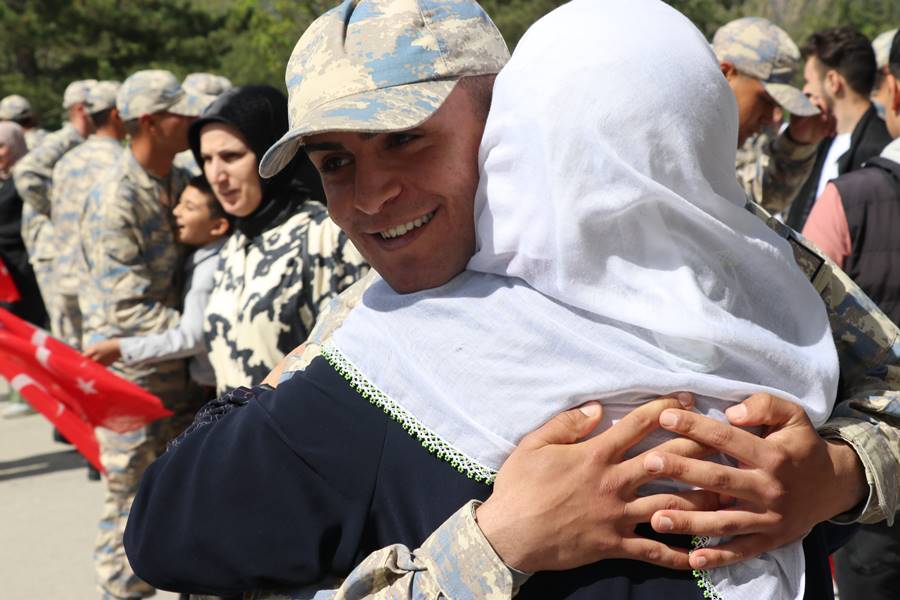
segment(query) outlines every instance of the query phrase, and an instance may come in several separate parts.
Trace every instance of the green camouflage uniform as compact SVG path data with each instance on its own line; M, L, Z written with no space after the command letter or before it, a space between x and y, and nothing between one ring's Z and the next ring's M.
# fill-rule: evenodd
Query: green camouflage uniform
M119 337L154 334L176 327L179 319L181 256L175 241L171 211L191 175L174 167L162 180L145 171L130 150L124 150L112 170L89 191L80 225L81 251L86 261L88 280L78 295L84 314L84 344ZM203 399L189 381L186 361L178 359L136 367L114 362L111 370L157 395L174 415L127 434L118 434L102 429L96 430L106 475L107 491L94 554L98 583L107 598L136 598L152 595L156 591L133 574L124 552L122 537L133 498L144 470L164 450L166 443L187 426ZM122 85L115 103L124 121L161 111L192 116L199 114L199 100L184 93L174 75L165 71L141 71L128 78Z
M56 252L51 210L52 172L55 165L66 153L84 140L81 135L70 123L61 129L46 136L42 144L30 152L13 167L13 175L16 188L23 201L22 218L22 236L45 304L52 323L55 319L58 304L52 266Z

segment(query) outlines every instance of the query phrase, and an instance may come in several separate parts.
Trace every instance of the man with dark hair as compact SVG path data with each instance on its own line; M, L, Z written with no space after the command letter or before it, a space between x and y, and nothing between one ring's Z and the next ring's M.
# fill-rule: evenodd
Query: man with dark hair
M883 82L885 117L887 128L894 140L875 158L869 160L858 170L832 180L811 212L803 233L820 247L848 273L895 323L900 323L900 237L896 233L900 227L900 37L895 33ZM864 526L849 543L836 554L836 577L842 600L880 600L896 597L896 591L900 585L900 527L880 523Z
M869 39L853 27L844 26L814 33L803 46L801 52L806 61L804 69L805 86L804 91L819 108L832 114L835 120L835 135L827 138L820 143L812 172L790 206L787 224L796 230L802 230L810 211L829 180L860 167L864 161L878 155L890 139L883 121L879 119L870 97L875 78L875 56Z
M53 168L50 212L56 255L53 262L54 283L56 287L55 309L51 311L51 328L53 335L75 348L82 348L82 312L79 307L79 291L86 282L87 274L79 240L79 226L88 194L92 186L118 162L122 152L121 141L124 137L124 128L115 106L119 82L104 81L94 84L88 94L85 106L95 126L95 132L86 141L64 155Z

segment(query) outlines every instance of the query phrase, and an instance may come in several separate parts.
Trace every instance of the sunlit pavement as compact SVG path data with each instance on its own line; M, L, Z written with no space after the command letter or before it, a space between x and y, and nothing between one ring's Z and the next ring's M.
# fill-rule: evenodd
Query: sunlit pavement
M99 598L94 582L91 554L103 496L103 482L89 481L84 460L71 447L52 441L52 426L39 414L11 419L0 418L0 597L4 600L91 600ZM162 600L176 600L178 595L161 592L154 597ZM0 415L8 403L0 401Z

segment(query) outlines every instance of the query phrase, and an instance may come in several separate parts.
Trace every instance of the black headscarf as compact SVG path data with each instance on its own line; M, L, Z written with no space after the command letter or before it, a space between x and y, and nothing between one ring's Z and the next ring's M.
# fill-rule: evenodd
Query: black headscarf
M200 134L203 127L211 123L225 123L238 130L259 161L265 153L288 129L287 99L283 93L270 86L245 86L232 89L219 96L190 127L188 135L190 146L198 165L203 165L200 153ZM298 152L290 164L271 179L261 179L262 203L251 215L236 219L236 228L249 237L253 237L284 222L298 211L304 202L309 199L324 201L324 194L318 173L304 152Z

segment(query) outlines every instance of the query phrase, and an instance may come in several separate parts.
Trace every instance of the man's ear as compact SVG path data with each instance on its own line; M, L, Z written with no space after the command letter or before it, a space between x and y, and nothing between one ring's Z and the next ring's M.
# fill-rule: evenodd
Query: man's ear
M836 69L829 69L826 73L823 82L827 91L828 91L831 96L836 97L842 94L846 88L846 82L843 76Z
M738 75L738 71L731 61L724 60L720 62L720 69L722 73L726 80L730 80Z
M889 70L886 76L885 83L888 87L889 92L888 97L889 106L885 107L896 114L900 114L900 80Z

